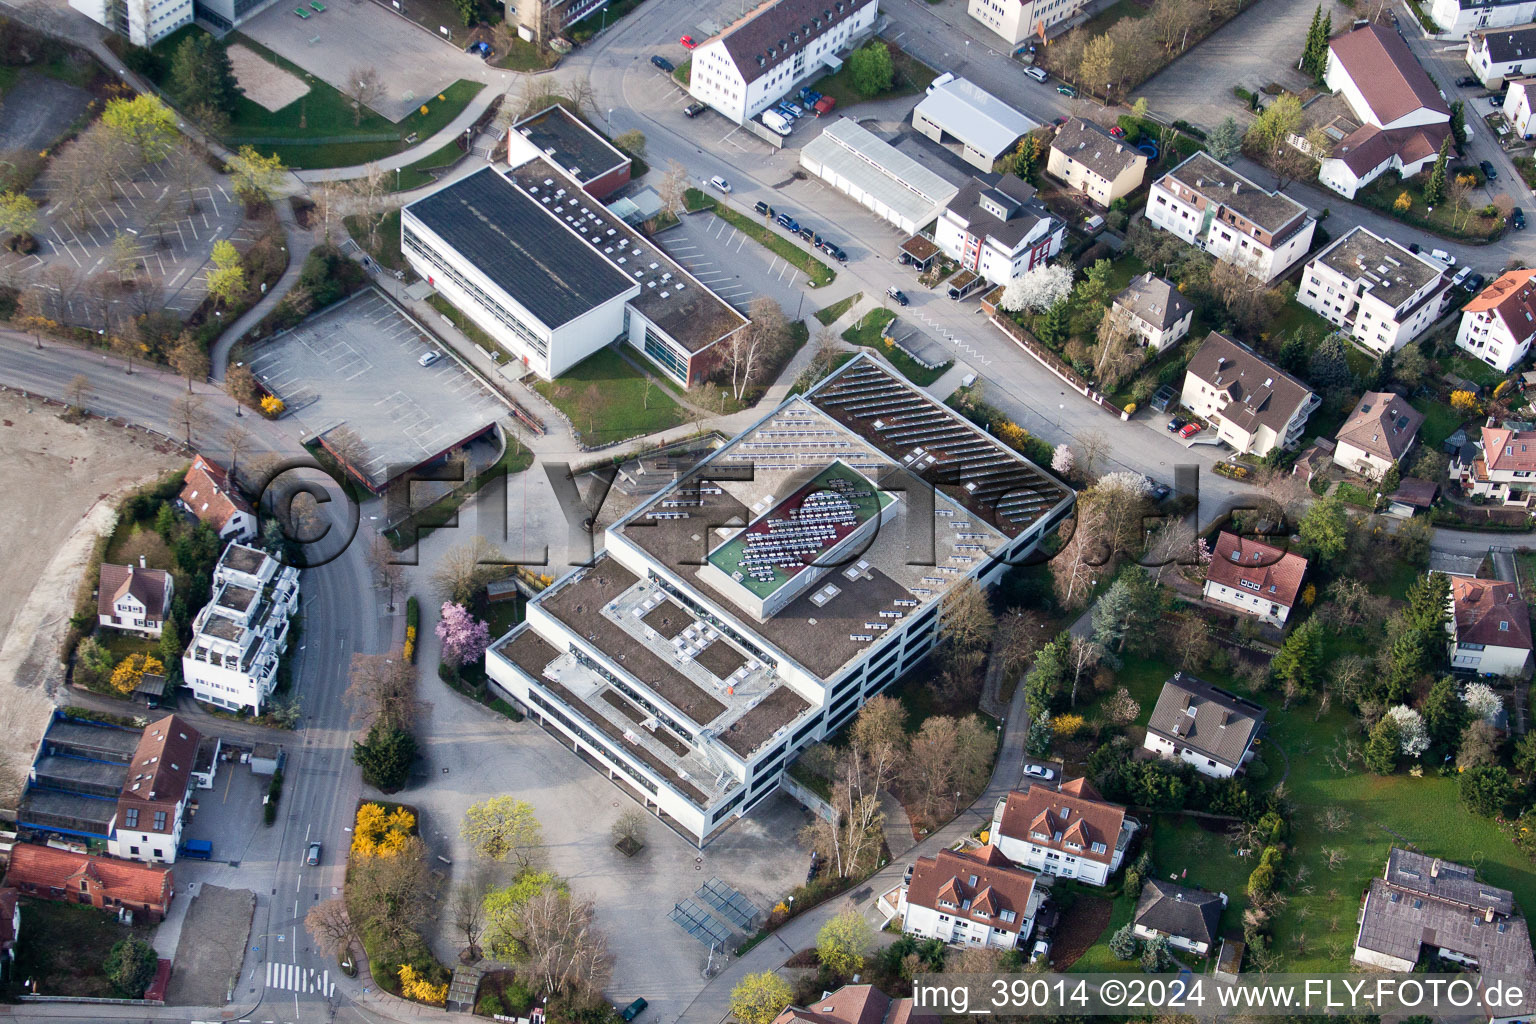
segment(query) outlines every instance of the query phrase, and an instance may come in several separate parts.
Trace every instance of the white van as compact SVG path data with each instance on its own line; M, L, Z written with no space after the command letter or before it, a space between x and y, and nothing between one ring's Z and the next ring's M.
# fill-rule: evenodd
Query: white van
M955 80L955 75L947 72L934 79L932 83L926 88L926 93L931 95L938 88L950 82Z
M761 115L762 123L781 136L789 136L792 129L792 124L785 116L774 110L764 110Z

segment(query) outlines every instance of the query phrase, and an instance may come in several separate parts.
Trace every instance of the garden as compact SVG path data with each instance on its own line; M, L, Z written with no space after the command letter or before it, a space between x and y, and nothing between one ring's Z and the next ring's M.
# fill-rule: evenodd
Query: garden
M811 86L814 90L834 99L839 110L883 95L898 96L921 94L933 81L938 73L893 43L876 38L847 56L841 69L820 79Z
M141 923L132 926L119 923L113 912L75 903L24 898L20 901L21 927L14 960L6 970L2 989L12 999L26 991L45 996L108 999L139 999L153 978L158 960L149 941L155 926Z
M930 386L941 377L953 363L953 359L931 368L920 363L897 345L894 340L887 337L886 330L896 318L896 313L884 307L877 307L869 312L855 324L844 331L841 338L851 344L876 351L905 377L920 387Z
M568 420L579 441L589 449L672 428L687 421L688 413L657 380L657 375L640 370L621 355L612 345L599 350L565 373L549 381L537 380L531 385Z

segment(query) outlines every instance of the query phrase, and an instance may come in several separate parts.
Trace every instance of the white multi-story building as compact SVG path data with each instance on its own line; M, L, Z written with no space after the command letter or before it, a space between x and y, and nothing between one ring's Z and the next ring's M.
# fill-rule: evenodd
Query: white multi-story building
M1063 783L1058 791L1044 785L1032 785L1027 789L1013 791L996 803L989 839L1008 860L1038 873L1076 879L1088 885L1105 886L1112 874L1120 868L1127 847L1140 826L1137 819L1127 816L1123 806L1106 802L1085 778Z
M1298 599L1308 560L1293 552L1287 552L1253 539L1222 531L1219 535L1208 566L1202 595L1207 599L1280 628Z
M106 850L113 856L150 863L174 863L180 846L184 815L193 785L193 770L202 734L173 714L146 727L128 765Z
M1532 134L1532 124L1533 112L1536 112L1536 76L1524 76L1507 80L1505 100L1501 109L1506 120L1516 134L1523 137Z
M986 587L1049 534L1071 509L1072 493L1053 478L912 385L870 354L861 354L804 395L790 398L604 531L602 553L528 602L526 621L491 646L485 661L494 691L522 708L679 832L700 844L774 793L795 755L848 723L863 703L921 662L936 642L949 599L969 580ZM959 473L960 486L928 487Z
M182 657L183 682L197 700L232 710L247 708L259 714L275 687L280 657L286 651L290 616L298 609L299 569L281 565L264 551L232 542L225 550L213 573L212 600L199 611L193 623L193 637Z
M97 23L122 36L137 46L150 46L180 27L191 24L194 19L194 0L69 0L69 5Z
M967 947L1013 950L1027 940L1033 929L1035 916L1045 896L1044 887L1035 886L1036 874L1016 868L993 844L966 853L940 849L933 857L920 857L914 864L911 879L899 893L897 907L905 933Z
M1180 671L1164 684L1149 720L1143 747L1162 758L1190 764L1201 774L1217 778L1234 777L1254 755L1254 744L1264 723L1265 709L1237 695Z
M1487 30L1524 25L1536 20L1536 0L1434 0L1429 9L1431 18L1441 29L1442 38L1466 38L1472 31Z
M1043 38L1055 35L1069 27L1067 23L1077 18L1083 11L1085 0L969 0L967 10L969 14L1007 41L1010 46L1017 47L1030 37Z
M1359 188L1392 169L1407 179L1435 160L1450 131L1450 107L1398 32L1382 24L1373 23L1330 40L1324 82L1343 97L1361 126L1338 142L1319 167L1319 182L1352 199Z
M1530 608L1513 583L1457 575L1450 578L1449 618L1445 626L1449 634L1448 651L1453 671L1489 676L1524 677L1531 662L1532 642Z
M1466 62L1480 81L1491 90L1497 91L1511 78L1536 71L1536 25L1516 28L1474 32L1469 36Z
M1012 174L1003 174L994 186L976 178L971 179L947 205L936 224L934 240L941 250L966 269L997 285L1005 285L1060 253L1067 227L1037 198L1035 188Z
M838 54L845 54L873 32L878 13L877 0L768 0L695 48L691 55L689 93L738 124L755 116L807 81L842 66Z
M1508 505L1530 507L1536 488L1536 434L1513 427L1483 426L1480 440L1464 445L1453 458L1449 470L1450 479L1461 484L1466 496L1479 496Z
M1450 304L1452 290L1442 264L1360 227L1355 227L1308 262L1296 297L1298 302L1346 331L1361 346L1378 356L1401 349L1437 320Z
M1058 128L1049 150L1047 172L1081 192L1097 205L1106 209L1115 201L1127 195L1141 185L1148 165L1148 157L1128 144L1124 138L1116 138L1096 123L1074 117Z
M1456 345L1501 372L1507 372L1526 356L1536 335L1536 270L1520 269L1506 272L1490 283L1463 308L1463 314L1456 338Z
M1113 308L1124 314L1131 329L1141 344L1156 351L1161 351L1186 336L1191 326L1194 307L1171 282L1148 272L1132 280L1113 300Z
M574 178L545 159L532 159L513 168L486 167L446 185L402 209L402 251L412 269L485 330L501 346L541 378L555 378L601 348L621 339L648 356L658 368L685 386L701 382L719 363L718 344L748 321L643 236L595 201Z
M1151 185L1146 210L1148 221L1211 253L1213 257L1238 265L1260 281L1268 282L1279 276L1308 253L1316 222L1304 207L1279 191L1268 191L1202 152L1178 165Z
M1311 413L1321 405L1321 399L1301 382L1229 338L1212 331L1187 365L1180 403L1215 428L1218 438L1239 452L1263 456L1277 448L1287 447L1299 440Z

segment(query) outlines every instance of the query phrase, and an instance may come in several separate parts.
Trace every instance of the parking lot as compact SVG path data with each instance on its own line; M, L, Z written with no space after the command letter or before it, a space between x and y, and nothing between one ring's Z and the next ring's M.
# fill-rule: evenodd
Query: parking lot
M505 405L449 354L424 368L418 362L426 353L440 351L420 325L371 288L261 345L250 366L263 385L281 398L311 436L346 423L367 445L367 457L356 460L356 469L379 483L387 466L413 466L456 445L506 414Z
M666 252L680 263L702 283L740 311L746 313L750 302L759 295L766 295L776 300L791 320L809 314L815 303L806 303L803 289L806 279L804 273L722 219L708 214L697 214L684 219L681 225L660 235L656 240Z

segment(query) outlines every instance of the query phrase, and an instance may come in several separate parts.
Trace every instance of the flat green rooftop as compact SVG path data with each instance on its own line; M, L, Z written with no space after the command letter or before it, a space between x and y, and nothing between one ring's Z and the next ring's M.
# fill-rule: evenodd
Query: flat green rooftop
M708 556L709 563L737 581L760 599L767 598L895 500L857 472L838 460L821 471L816 477L762 515Z

